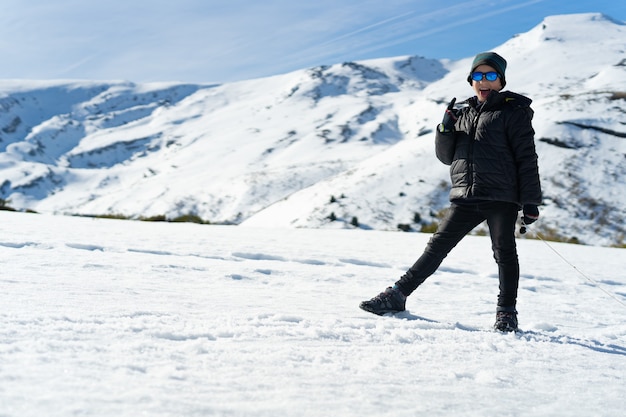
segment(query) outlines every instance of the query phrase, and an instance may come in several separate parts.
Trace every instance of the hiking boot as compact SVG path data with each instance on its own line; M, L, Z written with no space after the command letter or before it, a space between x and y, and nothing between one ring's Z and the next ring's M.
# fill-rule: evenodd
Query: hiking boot
M397 313L405 310L405 306L406 296L397 288L388 287L385 291L376 296L370 300L361 302L359 307L364 310L379 315L383 315L387 313Z
M504 332L508 332L517 331L518 327L517 313L514 309L513 311L497 311L496 316L496 321L494 325L494 329L500 331Z

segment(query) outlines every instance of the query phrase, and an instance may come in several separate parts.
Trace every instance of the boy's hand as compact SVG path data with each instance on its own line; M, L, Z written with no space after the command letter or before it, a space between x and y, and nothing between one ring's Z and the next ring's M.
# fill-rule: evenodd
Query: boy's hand
M524 205L523 206L523 221L525 225L529 225L533 223L538 220L539 216L539 211L538 206L530 204L526 204Z
M450 132L455 130L455 123L458 118L458 111L454 109L454 105L456 101L456 98L453 98L450 102L446 109L442 122L439 126L439 132Z

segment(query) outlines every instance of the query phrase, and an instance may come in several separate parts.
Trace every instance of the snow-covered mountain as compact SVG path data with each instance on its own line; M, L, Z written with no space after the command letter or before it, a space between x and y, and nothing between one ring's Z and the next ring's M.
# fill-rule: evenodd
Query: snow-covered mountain
M455 61L408 56L322 66L271 77L219 85L155 84L138 85L126 82L0 80L0 196L14 207L52 213L96 215L117 214L132 217L195 215L213 223L320 228L356 227L384 230L420 230L432 222L447 205L448 168L435 160L432 129L440 121L445 104L453 97L463 99L473 94L465 79L475 51L468 51L468 58ZM602 245L625 244L626 225L626 25L599 14L550 16L534 28L493 49L508 59L507 89L532 97L537 147L545 197L542 218L534 228L550 237Z

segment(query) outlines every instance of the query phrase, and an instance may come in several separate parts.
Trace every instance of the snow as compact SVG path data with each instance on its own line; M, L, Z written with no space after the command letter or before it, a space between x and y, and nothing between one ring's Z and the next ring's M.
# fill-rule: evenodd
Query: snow
M626 281L622 249L518 239L522 275L518 307L522 334L502 334L492 331L498 280L488 238L469 235L449 256L439 270L407 300L407 313L381 317L362 312L357 306L395 281L414 262L428 240L428 234L354 230L267 228L128 221L0 212L0 306L0 417L59 416L417 416L622 416L626 394Z

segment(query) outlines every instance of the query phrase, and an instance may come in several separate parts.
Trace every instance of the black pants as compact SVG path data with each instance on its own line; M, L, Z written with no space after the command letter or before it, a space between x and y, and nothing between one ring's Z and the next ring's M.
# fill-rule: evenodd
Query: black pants
M516 204L504 202L482 202L474 204L452 204L446 216L439 225L438 229L429 241L423 254L415 263L396 283L401 292L408 296L431 275L435 272L449 252L460 242L463 237L482 222L486 220L488 225L492 243L493 254L499 270L499 284L498 307L504 307L508 309L515 309L519 279L519 265L516 248L515 231L518 209Z

